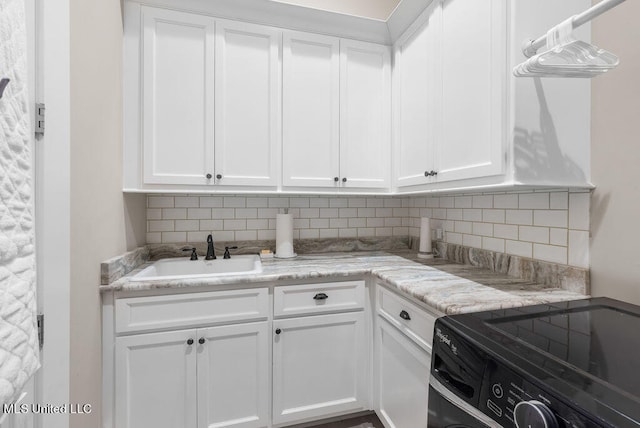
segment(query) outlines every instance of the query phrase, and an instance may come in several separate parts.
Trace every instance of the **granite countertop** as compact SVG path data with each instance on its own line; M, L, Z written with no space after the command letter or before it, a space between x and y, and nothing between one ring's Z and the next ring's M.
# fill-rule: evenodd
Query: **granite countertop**
M300 255L293 259L274 259L262 261L263 272L259 274L218 277L200 279L157 281L129 281L130 277L150 263L145 263L121 278L101 287L101 291L135 291L172 288L176 289L234 284L250 284L286 280L345 277L371 274L407 295L443 313L452 314L505 308L585 298L585 294L521 279L470 265L451 262L443 259L421 260L416 258L415 251L397 250L392 253L375 251L371 252L332 253Z

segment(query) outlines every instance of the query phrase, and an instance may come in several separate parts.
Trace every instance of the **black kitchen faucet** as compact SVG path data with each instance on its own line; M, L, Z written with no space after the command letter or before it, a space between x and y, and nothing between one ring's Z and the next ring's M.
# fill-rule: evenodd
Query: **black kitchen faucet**
M213 260L217 258L215 254L214 247L213 238L211 234L209 234L207 238L207 243L208 245L205 260Z

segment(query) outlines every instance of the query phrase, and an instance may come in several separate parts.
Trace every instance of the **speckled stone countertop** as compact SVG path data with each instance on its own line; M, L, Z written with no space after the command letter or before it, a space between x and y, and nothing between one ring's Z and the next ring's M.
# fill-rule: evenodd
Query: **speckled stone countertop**
M234 284L249 284L288 280L301 280L317 278L338 278L352 276L372 275L415 299L443 313L450 314L488 310L586 298L585 294L508 276L478 267L437 259L415 262L415 251L405 250L395 250L392 255L388 252L361 252L300 255L293 259L282 259L262 260L263 272L259 274L218 277L203 279L134 282L128 279L147 265L146 263L110 284L101 286L101 291L135 291L173 288L177 289Z

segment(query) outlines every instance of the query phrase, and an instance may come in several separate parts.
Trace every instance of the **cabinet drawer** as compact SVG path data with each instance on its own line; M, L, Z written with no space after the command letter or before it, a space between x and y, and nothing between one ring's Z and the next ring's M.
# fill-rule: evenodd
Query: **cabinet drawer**
M254 289L208 292L158 296L123 298L115 301L115 328L117 333L153 330L165 328L178 328L224 322L267 319L269 311L269 303L268 292L266 288Z
M377 309L378 313L402 331L413 340L429 351L430 351L432 346L434 323L438 315L433 314L404 298L380 285L377 285Z
M365 300L365 286L364 281L348 281L344 282L335 282L318 284L298 285L274 287L274 316L281 316L301 314L311 314L338 311L363 309Z

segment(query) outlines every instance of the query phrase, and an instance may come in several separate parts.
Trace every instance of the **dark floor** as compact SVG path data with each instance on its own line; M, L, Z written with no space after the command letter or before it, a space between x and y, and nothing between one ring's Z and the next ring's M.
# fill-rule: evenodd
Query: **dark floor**
M370 415L362 416L328 423L319 425L313 425L313 428L384 428L383 424L380 421L374 413Z

